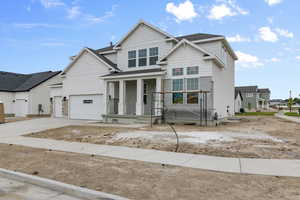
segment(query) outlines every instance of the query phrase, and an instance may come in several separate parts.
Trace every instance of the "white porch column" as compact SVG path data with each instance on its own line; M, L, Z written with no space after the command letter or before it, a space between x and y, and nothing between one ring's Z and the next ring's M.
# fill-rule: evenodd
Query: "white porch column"
M137 90L136 95L137 93L136 108L136 115L143 115L144 111L143 113L143 81L140 77L138 80L137 78L137 84L136 86Z
M105 114L109 114L108 112L109 106L108 104L109 100L108 102L109 88L109 82L104 80L104 89L103 93L104 97L104 106Z
M125 99L125 82L124 80L120 80L119 83L119 97L118 110L118 114L120 115L124 115L125 113L125 105L124 107Z
M162 100L162 94L158 93L159 92L163 92L162 83L162 79L163 78L160 77L156 78L156 91L157 93L153 96L155 101L155 108L161 108L162 106L161 102ZM155 115L158 116L162 114L160 109L156 109L155 111Z

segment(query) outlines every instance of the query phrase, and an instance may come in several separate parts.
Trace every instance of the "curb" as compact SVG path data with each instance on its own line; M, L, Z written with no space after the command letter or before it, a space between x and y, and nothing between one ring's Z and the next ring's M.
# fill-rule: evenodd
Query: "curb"
M119 196L101 192L95 191L64 183L48 179L38 177L18 172L11 171L4 169L0 169L0 176L10 179L18 181L27 183L41 187L42 187L65 194L69 195L74 197L81 198L88 200L130 200Z

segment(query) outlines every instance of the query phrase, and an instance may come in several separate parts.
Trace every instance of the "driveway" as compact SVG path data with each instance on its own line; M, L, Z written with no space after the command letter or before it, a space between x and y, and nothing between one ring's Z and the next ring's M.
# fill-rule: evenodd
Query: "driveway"
M23 135L31 133L38 132L49 129L57 128L72 125L78 125L88 123L88 121L76 120L71 120L60 118L39 118L37 119L27 120L23 121L11 122L13 123L0 124L0 138L3 137L14 137Z
M59 192L40 187L25 183L5 178L4 178L0 176L0 200L80 200L80 199L63 194Z

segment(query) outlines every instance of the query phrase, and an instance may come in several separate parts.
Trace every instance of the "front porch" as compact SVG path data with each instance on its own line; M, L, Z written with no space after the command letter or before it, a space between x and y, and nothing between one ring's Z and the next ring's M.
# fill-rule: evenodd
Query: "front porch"
M157 104L162 103L160 97L156 97L157 99L152 99L152 92L162 92L162 72L158 75L154 76L149 74L148 76L143 75L142 77L137 75L134 77L124 77L116 76L105 78L105 82L106 88L105 92L106 108L106 113L104 116L105 121L112 122L120 122L124 121L128 122L129 118L130 120L135 122L142 121L150 121L151 113L153 117L154 116L159 116L161 112L157 111L153 111L152 106L152 102Z

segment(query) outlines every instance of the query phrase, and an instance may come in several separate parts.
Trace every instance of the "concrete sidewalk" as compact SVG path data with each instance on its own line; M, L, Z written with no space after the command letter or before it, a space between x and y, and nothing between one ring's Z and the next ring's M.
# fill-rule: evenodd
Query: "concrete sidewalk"
M101 145L85 143L71 142L55 140L24 137L18 136L20 137L1 138L1 143L13 144L37 148L50 149L60 151L85 154L91 154L108 157L156 163L185 167L224 172L240 173L245 174L255 174L264 175L283 176L300 177L300 160L267 159L230 158L209 156L192 154L169 152L155 150L141 149L117 146Z
M278 113L274 115L276 116L276 117L287 120L292 121L298 123L300 123L300 117L292 117L284 115L284 113Z

